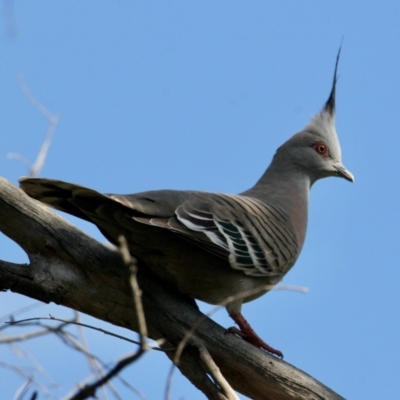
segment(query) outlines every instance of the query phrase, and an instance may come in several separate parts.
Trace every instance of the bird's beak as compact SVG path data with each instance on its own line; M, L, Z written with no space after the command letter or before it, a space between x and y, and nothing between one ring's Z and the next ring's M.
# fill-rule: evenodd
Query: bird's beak
M343 178L351 182L354 182L354 177L352 173L345 168L342 164L338 163L339 164L335 164L335 168L336 176Z

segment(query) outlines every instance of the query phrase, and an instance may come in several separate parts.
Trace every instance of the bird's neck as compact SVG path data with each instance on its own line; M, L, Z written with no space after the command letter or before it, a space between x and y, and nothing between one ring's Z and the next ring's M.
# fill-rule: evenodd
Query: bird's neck
M310 178L302 172L295 169L285 170L281 168L275 168L271 165L257 183L254 187L240 194L259 199L280 209L288 216L293 226L298 242L299 253L304 242L307 225L309 194L311 183Z

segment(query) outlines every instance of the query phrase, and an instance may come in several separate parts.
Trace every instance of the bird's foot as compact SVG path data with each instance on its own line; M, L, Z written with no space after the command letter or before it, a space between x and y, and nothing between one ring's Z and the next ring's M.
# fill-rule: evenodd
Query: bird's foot
M268 352L282 359L283 359L283 355L281 351L277 350L270 346L261 339L251 327L245 318L239 313L235 315L230 315L238 325L239 329L235 327L228 328L227 332L235 334L241 337L248 342L259 348Z

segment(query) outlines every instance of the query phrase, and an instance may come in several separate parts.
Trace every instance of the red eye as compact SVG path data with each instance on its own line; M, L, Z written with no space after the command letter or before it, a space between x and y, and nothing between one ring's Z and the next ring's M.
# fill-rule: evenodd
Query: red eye
M312 146L312 148L319 154L325 157L328 157L329 153L329 150L327 146L323 143L318 143Z

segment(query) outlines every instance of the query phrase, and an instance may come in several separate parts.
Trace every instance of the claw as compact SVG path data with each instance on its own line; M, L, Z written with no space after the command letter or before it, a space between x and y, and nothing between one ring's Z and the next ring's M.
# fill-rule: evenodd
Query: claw
M240 313L238 314L230 315L234 321L239 325L239 329L235 327L231 327L227 329L227 333L235 334L241 337L248 342L259 348L268 352L276 356L281 359L283 359L283 355L281 351L277 350L270 346L261 339L251 327L245 318Z

